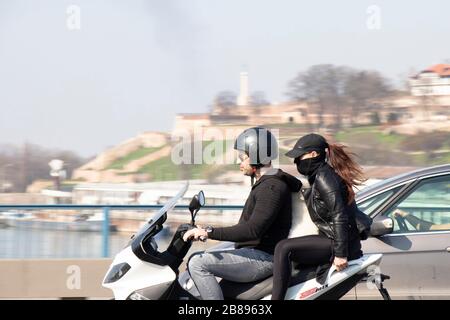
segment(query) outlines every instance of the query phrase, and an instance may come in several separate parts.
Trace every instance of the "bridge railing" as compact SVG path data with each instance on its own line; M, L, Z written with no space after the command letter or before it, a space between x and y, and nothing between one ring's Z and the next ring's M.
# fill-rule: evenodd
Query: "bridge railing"
M41 205L4 205L0 206L0 212L8 212L0 221L0 258L89 258L110 257L123 247L128 241L130 235L138 230L138 224L149 219L153 215L147 211L157 212L164 205L77 205L63 204ZM205 218L217 215L216 219L227 218L229 211L234 212L234 216L239 215L243 207L242 205L208 205L203 207L199 218ZM90 215L97 212L101 218L85 228L95 227L90 233L82 229L78 230L79 225L73 225L74 213L82 213L88 211ZM130 227L130 233L118 235L111 230L112 212L121 212L114 218L125 220L129 218L133 219L137 222ZM190 222L188 205L178 205L168 214L168 221L172 217L178 215L180 221ZM37 211L48 218L40 219L14 216L14 213L36 213ZM116 252L111 252L111 241L113 244ZM86 249L83 253L82 246Z

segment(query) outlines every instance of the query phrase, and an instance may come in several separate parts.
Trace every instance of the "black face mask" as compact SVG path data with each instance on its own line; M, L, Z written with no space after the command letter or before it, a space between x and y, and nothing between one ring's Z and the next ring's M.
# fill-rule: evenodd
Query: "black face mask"
M307 176L309 176L316 172L316 171L325 161L325 152L321 152L317 157L301 160L297 158L295 161L295 163L297 167L297 171L301 174Z

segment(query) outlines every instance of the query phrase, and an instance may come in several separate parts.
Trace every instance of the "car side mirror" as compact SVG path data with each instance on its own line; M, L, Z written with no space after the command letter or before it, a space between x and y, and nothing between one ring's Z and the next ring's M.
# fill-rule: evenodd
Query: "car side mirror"
M376 237L385 235L393 232L394 222L392 218L384 216L378 216L373 219L373 220L370 231L370 235Z

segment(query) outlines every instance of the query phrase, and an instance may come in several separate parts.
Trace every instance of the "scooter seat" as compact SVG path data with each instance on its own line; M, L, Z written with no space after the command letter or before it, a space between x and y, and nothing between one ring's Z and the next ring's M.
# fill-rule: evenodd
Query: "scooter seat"
M224 280L219 281L225 299L242 300L258 300L272 293L273 281L273 276L257 281L246 283L241 283ZM294 270L291 278L290 285L291 286L304 282L311 279L315 278L317 267L307 267L300 270Z

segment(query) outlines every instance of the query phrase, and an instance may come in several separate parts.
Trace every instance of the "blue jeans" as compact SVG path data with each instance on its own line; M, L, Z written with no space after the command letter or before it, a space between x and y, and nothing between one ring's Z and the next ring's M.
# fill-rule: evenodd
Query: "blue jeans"
M203 252L194 254L190 259L188 263L188 270L203 300L224 300L222 291L216 277L235 282L245 283L260 280L272 275L273 267L273 255L260 250L249 248L239 248L241 249L219 251Z

